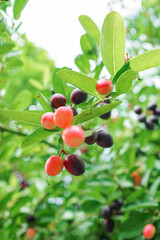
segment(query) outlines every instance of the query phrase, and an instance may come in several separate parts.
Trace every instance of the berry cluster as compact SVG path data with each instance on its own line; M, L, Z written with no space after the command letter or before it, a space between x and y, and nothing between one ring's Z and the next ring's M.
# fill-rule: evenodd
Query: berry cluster
M88 99L88 94L84 92L77 88L72 91L70 98L72 103L68 108L66 105L66 99L63 95L58 93L53 95L51 98L51 105L55 110L55 112L48 112L43 115L41 119L41 123L44 128L48 130L51 130L57 127L62 129L62 140L67 146L75 148L80 146L84 141L90 145L96 143L100 146L104 148L110 148L113 144L113 139L111 135L105 130L101 130L92 133L92 135L85 138L85 134L83 129L76 125L71 125L73 121L74 116L78 114L76 110L72 106L72 104L79 105L79 104L84 102ZM45 169L48 175L55 176L59 174L62 170L65 165L66 170L73 175L78 176L83 174L85 170L85 164L81 157L77 155L73 154L67 155L63 148L58 156L52 156L46 161ZM96 89L98 93L104 95L108 95L112 91L113 85L110 80L105 78L98 81L97 80ZM106 119L110 117L111 111L99 117ZM109 101L99 103L99 106L101 106L109 103ZM61 153L64 153L66 156L64 160L61 158Z
M153 103L149 103L151 104L148 104L148 110L151 111L151 115L152 114L149 118L148 120L147 117L145 114L142 114L142 108L140 106L136 105L134 108L134 112L139 115L138 118L139 122L141 122L145 123L146 128L149 130L153 130L155 124L159 124L160 109L158 107L157 109L157 104Z
M108 205L104 206L104 208L102 210L101 214L104 219L105 219L104 224L104 228L107 233L109 233L113 231L114 226L114 222L111 218L113 214L115 214L120 210L124 203L122 203L124 202L120 199L113 201L110 206L106 206Z

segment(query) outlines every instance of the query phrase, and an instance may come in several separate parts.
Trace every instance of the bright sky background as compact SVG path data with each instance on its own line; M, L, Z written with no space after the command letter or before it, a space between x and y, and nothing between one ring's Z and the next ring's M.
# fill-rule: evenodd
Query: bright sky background
M106 15L111 9L119 12L124 17L135 14L140 8L141 4L141 0L124 0L125 5L125 9L122 9L120 0L115 1L115 0L64 0L29 0L22 14L20 19L23 23L19 31L26 33L29 40L36 44L36 45L45 49L49 52L50 57L55 60L57 67L64 67L62 66L74 67L74 58L79 54L81 54L80 41L81 35L85 33L83 29L78 20L79 15L87 15L95 21L99 28L101 28L104 19ZM108 3L111 3L112 6L109 7Z

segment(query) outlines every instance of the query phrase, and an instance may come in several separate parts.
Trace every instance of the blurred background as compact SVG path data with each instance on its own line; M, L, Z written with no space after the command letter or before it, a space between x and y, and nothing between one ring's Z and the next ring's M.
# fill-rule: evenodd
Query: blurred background
M104 120L97 118L85 123L85 127L96 128L103 125L113 137L115 143L111 149L103 149L97 145L91 146L84 144L77 149L66 148L67 152L81 155L86 165L85 178L72 176L65 170L58 176L49 178L50 186L48 185L44 168L46 160L52 155L56 155L61 147L56 134L48 138L44 142L36 143L25 148L20 147L24 137L33 132L36 128L32 126L10 120L0 114L0 239L71 240L82 240L86 239L93 240L125 240L129 239L144 240L142 233L145 224L152 220L157 229L156 240L160 239L160 179L159 175L160 169L160 133L159 124L154 124L154 130L147 129L144 123L139 122L138 118L133 109L135 105L139 105L148 119L152 117L152 112L147 109L148 103L155 103L160 107L160 67L140 73L141 80L135 80L131 89L127 93L119 97L123 102L120 106L113 110L110 119ZM101 30L105 16L112 10L119 12L124 19L126 31L126 52L133 57L148 50L160 48L160 0L131 0L71 1L43 1L29 0L19 17L13 7L14 1L0 2L0 109L29 110L43 110L36 98L37 89L49 100L53 93L58 90L56 82L62 80L56 78L57 69L65 66L97 78L109 75L101 63L101 57L99 48L96 44L96 55L94 51L89 56L85 54L80 43L80 37L86 33L77 19L81 15L89 15ZM101 213L103 207L118 199L122 200L124 204L121 210L115 211L112 217L114 224L112 232L105 228L105 223ZM66 85L68 91L67 100L74 87ZM93 70L98 67L98 71Z

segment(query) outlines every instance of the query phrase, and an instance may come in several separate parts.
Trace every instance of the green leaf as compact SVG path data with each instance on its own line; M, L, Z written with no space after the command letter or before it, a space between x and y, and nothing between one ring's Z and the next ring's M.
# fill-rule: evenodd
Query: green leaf
M96 85L97 81L94 79L83 74L79 73L75 71L69 70L62 70L58 72L57 75L63 79L65 81L66 81L71 84L75 86L83 91L92 95L98 98L103 99L103 97L99 95L97 91L96 90Z
M111 75L112 76L114 76L122 66L123 64L125 52L125 31L123 19L119 13L112 11L106 17L103 24L101 34L101 51L103 62L107 69Z
M150 188L150 193L153 195L155 195L158 190L158 189L160 185L160 177L158 177L153 183Z
M24 64L23 63L20 59L14 59L16 58L9 60L6 65L8 67L20 67Z
M93 212L94 211L95 213L96 209L99 209L97 208L101 207L101 203L97 200L93 199L88 199L90 200L85 200L81 205L81 206L83 210L83 211L88 212Z
M90 34L86 33L87 34L82 35L80 39L80 42L81 48L84 54L85 55L90 59L91 59L96 61L98 57L98 52L96 44L94 40L91 36Z
M157 202L154 200L142 200L140 201L136 201L132 203L130 203L124 207L123 206L123 210L127 211L136 210L141 208L145 208L156 207L158 206Z
M67 85L65 81L58 76L60 74L58 74L60 71L65 69L68 70L68 68L66 67L62 68L56 68L53 74L52 81L53 86L55 93L60 93L66 97L68 103L69 101L70 103L70 99L68 94L69 90Z
M87 33L89 33L95 40L98 45L99 45L100 37L100 32L97 26L90 17L89 17L85 15L81 15L80 17L79 15L79 21Z
M141 181L141 185L147 187L149 180L152 170L153 169L148 169L147 171L143 176Z
M141 234L142 234L144 226L148 223L149 219L151 218L153 214L151 213L145 213L133 212L133 213L129 215L129 219L128 219L123 223L121 224L120 231L120 239L132 239L137 236Z
M15 20L19 19L20 16L22 11L27 3L29 1L27 0L15 0L14 2L13 11L14 19L17 19Z
M133 58L130 62L130 67L135 71L139 71L137 72L145 70L155 67L156 67L160 65L160 49L156 49L154 50L148 51Z
M29 83L34 87L39 90L43 90L44 88L44 86L42 85L43 84L38 81L32 78L30 80L29 78Z
M37 92L37 99L43 108L46 112L54 112L54 110L51 105L45 97L38 91Z
M87 121L91 119L101 115L105 113L110 111L121 104L121 102L119 101L113 101L112 103L108 104L105 105L97 108L96 106L96 108L88 109L84 111L80 114L79 114L74 117L73 124L79 124Z
M138 75L139 74L131 69L130 69L126 71L122 74L121 74L116 83L116 90L117 92L123 94L121 93L126 93L131 87L132 86L132 82Z
M123 65L121 69L117 72L112 81L114 84L115 84L117 80L121 75L121 74L130 69L130 66L128 61L125 65Z
M100 63L100 64L96 66L97 67L93 70L94 74L94 79L98 80L104 66L103 62Z
M58 131L57 129L51 130L47 130L43 128L39 128L33 132L28 136L25 139L22 143L22 146L23 148L33 144L37 142L39 142L43 140L54 133Z
M75 62L76 66L80 69L80 71L86 74L89 74L90 72L90 64L88 58L84 55L79 55L75 58Z
M15 45L13 44L15 43L10 42L6 42L0 45L0 55L3 55L11 51Z
M37 113L34 113L26 111L26 112L10 110L6 110L0 109L0 114L1 114L5 116L14 120L27 123L32 125L41 126L41 119L42 115Z
M10 107L10 109L19 110L25 110L32 102L32 95L30 91L28 90L24 90L22 91L18 94L17 95L14 100Z

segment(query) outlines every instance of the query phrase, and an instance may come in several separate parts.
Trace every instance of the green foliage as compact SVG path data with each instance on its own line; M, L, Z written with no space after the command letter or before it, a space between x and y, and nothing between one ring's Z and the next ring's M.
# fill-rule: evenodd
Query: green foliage
M113 11L108 14L105 19L102 27L101 36L101 51L103 62L107 69L111 75L112 76L114 76L122 66L124 60L125 50L125 30L123 20L120 14L116 12Z
M28 1L29 0L24 0L18 1L20 0L15 0L14 3L13 9L14 19L17 19L15 20L19 19L20 16L22 11L27 3Z

